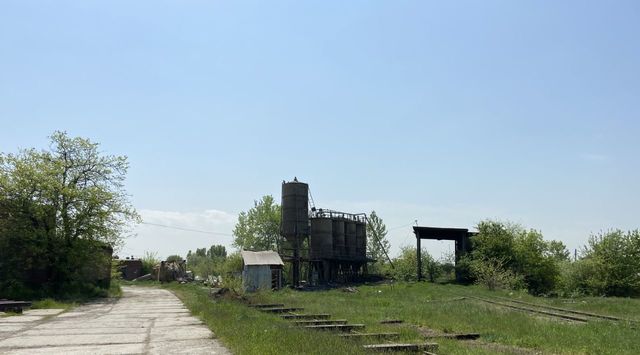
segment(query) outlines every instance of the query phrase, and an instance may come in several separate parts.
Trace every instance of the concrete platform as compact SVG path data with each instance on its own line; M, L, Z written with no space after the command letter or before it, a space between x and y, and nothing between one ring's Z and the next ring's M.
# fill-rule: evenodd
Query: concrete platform
M123 287L123 297L116 301L110 300L95 302L75 308L71 311L59 314L59 310L41 310L27 311L23 316L4 317L0 319L0 354L182 354L231 354L216 338L211 331L196 318L190 315L184 306L173 294L166 290L144 287Z

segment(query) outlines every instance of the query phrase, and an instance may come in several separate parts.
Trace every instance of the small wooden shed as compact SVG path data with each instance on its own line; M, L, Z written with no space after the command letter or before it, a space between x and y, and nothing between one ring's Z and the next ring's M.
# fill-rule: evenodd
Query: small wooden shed
M252 292L261 289L278 289L282 288L283 278L282 272L284 264L278 253L274 251L261 251L257 252L247 251L241 251L241 255L243 260L243 267L242 278L245 291Z

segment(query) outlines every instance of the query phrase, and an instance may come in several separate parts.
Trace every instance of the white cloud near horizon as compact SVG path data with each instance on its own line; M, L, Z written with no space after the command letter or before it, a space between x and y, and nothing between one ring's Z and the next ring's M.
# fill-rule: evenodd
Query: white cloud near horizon
M121 252L122 256L130 256L141 257L146 252L155 252L162 258L175 254L185 257L188 251L210 246L214 244L220 244L230 249L233 241L232 231L237 219L236 215L224 211L213 209L186 212L182 211L168 211L144 209L139 211L144 223L137 225L134 229L134 235L126 240ZM174 228L161 227L157 225L169 226ZM187 229L191 231L180 229Z

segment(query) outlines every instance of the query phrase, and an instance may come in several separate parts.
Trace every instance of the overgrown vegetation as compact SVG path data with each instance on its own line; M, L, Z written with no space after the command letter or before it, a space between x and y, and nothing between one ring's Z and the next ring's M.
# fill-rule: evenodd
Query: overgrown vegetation
M559 241L547 241L539 231L528 229L516 224L505 222L486 220L477 225L478 234L471 239L473 244L472 252L459 260L455 268L462 281L482 285L492 290L498 289L525 290L534 295L578 296L582 295L638 297L640 293L640 231L627 231L614 230L591 236L579 259L572 261L565 245ZM417 269L416 251L415 247L403 247L399 256L393 259L393 268L388 263L374 270L399 281L415 281ZM442 260L435 260L424 248L421 253L422 257L422 274L431 282L453 280L453 256L446 257Z
M542 234L535 230L527 230L520 225L495 221L488 220L478 223L478 234L472 238L473 250L460 265L463 270L469 273L471 280L482 283L491 288L498 286L493 281L498 281L505 287L517 288L524 287L534 294L545 294L555 291L560 273L558 258L558 249L566 249L557 242L548 242L544 240ZM486 280L492 284L485 284Z
M64 309L66 310L74 307L78 304L75 302L66 302L50 298L46 298L41 300L33 302L31 308L32 309Z
M402 247L400 255L393 259L393 267L388 263L384 264L382 271L392 278L399 281L416 281L417 277L417 255L415 247ZM444 272L441 264L436 261L423 247L421 250L422 272L431 282L435 282L438 277Z
M223 298L212 301L208 295L208 291L195 285L181 285L176 283L163 285L168 289L172 290L184 303L191 313L200 318L233 353L262 355L273 354L331 354L335 353L346 354L356 354L363 353L356 344L350 343L329 333L310 332L292 326L277 315L267 314L250 307L233 298Z
M160 260L157 255L157 252L153 252L145 251L144 255L141 259L142 265L142 269L141 274L143 275L150 274L155 266L160 263Z
M47 297L72 298L106 295L110 284L110 259L113 248L121 244L131 222L137 221L138 215L131 205L123 186L128 165L126 157L100 154L97 144L82 138L73 138L62 132L55 132L51 137L51 145L49 150L25 149L16 154L0 154L0 297L30 299Z
M478 226L479 234L472 239L474 250L460 264L460 268L469 273L470 279L491 288L524 288L533 294L539 294L572 296L581 295L610 296L640 296L640 232L615 230L591 236L579 259L571 262L565 246L560 241L545 241L539 231L527 230L518 225L494 221L483 221Z
M171 255L166 258L166 262L180 262L184 260L180 255Z
M581 298L578 302L568 303L563 299L534 297L525 293L504 291L489 291L477 286L441 285L429 283L413 283L400 282L392 284L368 285L358 286L355 294L338 289L325 291L301 292L288 289L247 295L254 303L282 303L294 307L304 307L306 313L330 313L333 319L346 319L351 323L365 323L367 332L400 332L399 342L425 342L417 326L446 333L477 332L481 334L480 342L465 342L436 339L440 346L438 353L451 354L494 354L501 351L508 353L567 353L634 354L640 346L640 341L631 325L624 323L618 324L607 321L596 321L581 325L562 322L515 311L476 301L466 296L492 297L496 295L531 302L640 320L640 300L612 298ZM193 285L165 285L180 297L193 314L201 318L232 351L245 354L291 354L306 353L321 354L332 353L361 354L360 342L342 339L328 333L302 330L273 315L262 313L233 298L209 299L206 290ZM378 323L384 319L403 319L402 325L383 325Z
M581 258L575 262L563 262L559 286L563 294L582 294L602 296L614 296L635 297L640 296L640 231L636 230L625 232L618 230L613 230L591 236L587 244L583 249Z
M244 294L244 289L242 285L242 280L241 276L243 264L242 258L239 252L237 252L232 254L227 257L222 265L222 280L223 286L228 288L232 290L238 294Z
M503 260L495 259L475 259L470 262L470 266L471 272L475 279L475 283L486 287L490 290L503 289L523 289L525 285L523 276L517 274L505 266L505 262Z
M225 247L221 245L213 245L208 248L197 248L194 254L190 249L187 255L187 266L197 276L205 280L211 277L219 281L218 286L220 286L228 288L237 294L243 294L244 292L242 285L241 273L243 264L241 254L237 252L228 255Z
M221 275L223 272L222 267L227 257L227 252L225 247L221 245L212 245L209 249L203 248L197 248L194 254L190 249L187 255L187 267L194 272L194 275L202 278L206 278L209 276Z

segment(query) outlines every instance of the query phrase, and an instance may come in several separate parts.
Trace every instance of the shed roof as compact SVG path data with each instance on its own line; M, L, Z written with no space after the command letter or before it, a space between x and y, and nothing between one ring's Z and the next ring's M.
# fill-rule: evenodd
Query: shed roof
M241 251L241 255L243 259L244 265L284 265L284 264L278 253L274 251L262 251L258 252L246 251Z

